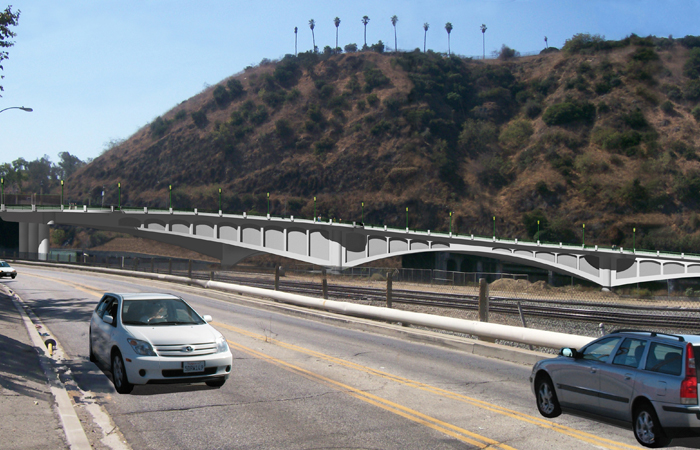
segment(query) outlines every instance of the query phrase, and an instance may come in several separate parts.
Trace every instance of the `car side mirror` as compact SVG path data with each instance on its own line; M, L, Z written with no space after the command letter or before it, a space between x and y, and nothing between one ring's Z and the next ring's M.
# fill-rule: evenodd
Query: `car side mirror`
M203 318L207 323L214 321L213 320L212 316L210 315L204 315Z
M110 315L106 315L104 316L103 317L103 322L104 322L108 324L113 324L114 320L114 318Z
M559 353L560 356L569 357L570 357L575 359L579 357L579 353L576 349L568 348L562 348Z

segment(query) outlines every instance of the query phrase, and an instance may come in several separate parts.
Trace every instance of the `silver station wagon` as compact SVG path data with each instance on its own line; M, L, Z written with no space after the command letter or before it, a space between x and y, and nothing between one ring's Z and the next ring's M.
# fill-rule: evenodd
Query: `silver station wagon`
M634 330L619 330L593 341L579 350L568 348L561 349L558 357L539 361L533 367L530 381L539 411L544 417L553 418L568 410L631 426L638 442L644 446L654 448L667 446L676 437L700 436L700 408L697 391L697 375L694 355L700 352L700 335L676 335Z

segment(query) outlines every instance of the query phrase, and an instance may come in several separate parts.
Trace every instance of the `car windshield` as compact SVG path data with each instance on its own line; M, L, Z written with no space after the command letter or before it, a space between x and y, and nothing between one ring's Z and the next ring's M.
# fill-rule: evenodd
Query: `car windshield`
M7 262L3 261L0 261L0 267L10 267L10 266Z
M185 325L202 324L206 322L186 303L180 299L154 299L150 300L125 300L122 309L122 323L125 325L148 326L179 325Z

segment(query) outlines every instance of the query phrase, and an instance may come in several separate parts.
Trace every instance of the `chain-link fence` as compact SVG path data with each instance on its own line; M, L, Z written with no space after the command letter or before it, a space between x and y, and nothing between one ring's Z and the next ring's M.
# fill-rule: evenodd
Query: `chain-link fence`
M241 265L223 268L220 263L126 253L118 254L103 252L64 251L50 253L49 261L174 275L239 284L337 300L472 320L479 320L478 310L480 302L487 301L488 322L592 336L619 328L631 328L674 333L696 333L700 320L700 292L690 288L673 291L668 289L653 291L648 289L620 288L610 291L594 286L577 285L553 287L542 281L530 282L527 275L483 272L468 273L423 269L365 267L337 271L309 265L294 265L286 267L268 267ZM3 258L36 260L39 255L10 253L2 251ZM483 278L488 284L488 296L480 298L479 282Z

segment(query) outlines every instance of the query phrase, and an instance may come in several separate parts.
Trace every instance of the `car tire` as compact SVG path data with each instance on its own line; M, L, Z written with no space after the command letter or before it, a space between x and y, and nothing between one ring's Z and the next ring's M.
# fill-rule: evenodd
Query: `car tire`
M539 375L536 380L535 390L537 407L541 415L548 418L553 418L561 415L562 411L555 391L551 379L548 375Z
M11 275L11 278L14 279L15 279L16 275Z
M206 385L210 387L220 388L221 387L225 384L226 380L226 379L221 378L223 379L219 379L206 381Z
M650 448L657 448L666 447L672 440L667 438L659 422L659 420L652 405L645 403L635 408L633 415L633 431L636 438L640 445Z
M91 331L90 329L89 336L89 361L93 363L96 363L96 359L94 353L93 354L92 340L92 336Z
M126 370L123 359L119 352L115 352L112 357L112 371L113 383L117 392L121 394L126 394L130 393L133 389L133 384L129 383L126 372Z

